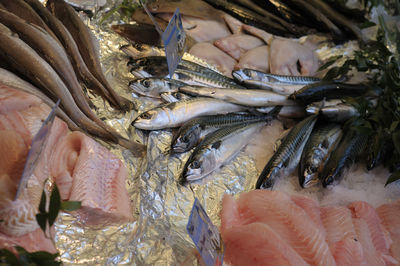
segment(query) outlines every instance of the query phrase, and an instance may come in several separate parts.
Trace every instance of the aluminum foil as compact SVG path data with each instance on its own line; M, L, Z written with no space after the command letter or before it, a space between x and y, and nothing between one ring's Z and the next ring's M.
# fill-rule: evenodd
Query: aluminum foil
M143 97L137 98L129 91L128 84L133 78L126 64L129 58L118 49L122 45L127 44L127 41L111 31L110 25L120 23L121 19L117 12L99 26L99 21L105 13L115 7L119 2L108 0L104 7L99 10L93 10L95 15L92 19L86 18L85 12L81 12L82 18L92 30L98 39L102 62L107 78L118 93L132 100L137 104L138 110L127 113L121 113L114 110L98 96L89 95L95 104L98 115L122 134L147 145L147 158L135 158L128 150L101 142L126 163L129 173L127 187L133 207L132 212L135 222L95 229L84 227L70 214L62 214L56 225L56 244L65 265L198 265L194 244L185 230L195 196L199 199L215 225L219 226L220 203L224 193L235 194L252 189L261 169L272 152L273 143L284 132L280 122L276 122L262 129L249 146L224 167L210 175L199 184L180 186L177 181L185 161L189 157L188 153L178 156L169 156L167 152L172 138L172 130L148 131L135 130L130 124L138 114L158 104L153 100ZM335 54L344 54L355 49L354 42L339 47L325 46L318 48L318 53L321 59L326 59Z

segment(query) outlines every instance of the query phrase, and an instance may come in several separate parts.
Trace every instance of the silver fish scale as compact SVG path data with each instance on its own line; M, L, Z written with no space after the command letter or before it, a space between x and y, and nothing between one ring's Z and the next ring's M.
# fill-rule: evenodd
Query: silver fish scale
M183 82L190 83L190 81L192 81L199 85L204 85L212 87L228 88L235 89L245 89L245 88L235 83L229 82L231 81L227 82L226 81L213 78L213 77L206 74L198 73L193 71L180 69L177 69L175 72L176 77L175 78L182 81Z
M250 69L243 69L242 71L250 78L255 80L280 84L280 83L285 84L302 85L306 85L312 83L318 82L321 80L320 79L316 77L306 76L297 76L279 75L266 73Z
M264 168L259 177L256 184L256 188L272 188L277 173L294 153L301 144L306 141L311 133L317 118L317 115L312 115L305 119L300 122L294 126L283 140L277 151L273 155Z

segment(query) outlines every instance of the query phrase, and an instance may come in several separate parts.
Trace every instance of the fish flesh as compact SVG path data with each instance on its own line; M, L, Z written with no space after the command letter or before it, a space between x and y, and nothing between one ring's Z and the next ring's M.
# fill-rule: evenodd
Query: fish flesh
M273 118L269 115L257 115L249 114L233 113L229 113L231 114L218 115L202 116L194 118L184 123L174 135L171 142L171 151L175 153L180 153L185 152L189 150L195 146L198 142L200 138L201 131L205 129L214 127L215 128L240 124L260 121L264 121L268 122Z
M318 124L317 125L312 132L305 146L301 156L300 163L298 169L298 173L299 183L301 187L306 188L318 184L319 180L318 176L320 171L322 170L323 164L328 159L329 155L336 147L340 140L342 133L341 126L337 124Z
M227 37L214 41L214 45L229 55L236 60L240 60L239 59L243 53L252 49L260 46L264 44L263 41L256 37L250 35L244 34L234 34Z
M245 123L232 126L226 126L208 134L199 144L195 149L186 163L185 162L184 170L181 177L181 184L184 184L202 179L234 158L238 153L247 143L250 137L258 131L265 122L258 122L253 123Z
M244 24L240 21L237 19L233 17L228 14L223 14L222 16L225 22L230 30L232 34L237 34L242 33L242 28Z
M368 139L368 136L365 134L357 132L354 130L349 130L345 132L338 145L336 149L333 151L323 167L319 177L322 183L323 187L339 182L343 176L344 170L351 165L355 161L357 157L364 149Z
M296 156L297 153L301 154L305 144L307 141L312 131L317 119L317 115L307 117L293 127L287 134L282 141L282 142L275 153L272 156L260 174L256 183L255 189L263 189L272 188L279 173L280 169L286 167L290 165L297 165L298 161L300 160L300 156Z
M46 6L64 25L74 39L79 49L81 55L88 68L91 72L101 83L108 91L123 110L128 110L132 109L132 103L128 100L118 95L111 86L104 75L101 67L99 51L95 44L95 38L91 31L82 21L74 9L62 0L47 0Z
M236 60L210 43L196 43L188 52L193 55L202 59L210 64L215 65L224 75L228 77L232 77L231 74L233 69L237 62Z
M252 69L264 72L268 72L269 70L269 48L267 45L263 45L256 48L250 50L246 52L240 57L239 62L235 65L234 70L244 69L245 68Z
M133 121L132 125L137 128L147 130L153 130L177 127L181 125L185 122L195 117L205 115L225 114L232 112L242 111L246 109L245 107L220 100L203 97L198 97L196 98L190 99L183 101L171 103L165 105L161 107L157 107L143 113Z
M136 93L143 96L157 98L161 98L162 93L170 92L170 93L178 91L179 87L187 85L186 84L172 79L164 78L150 77L146 78L134 80L129 83L129 87Z
M257 107L273 106L280 105L284 106L289 105L295 105L294 101L290 100L285 96L277 93L265 90L249 89L239 89L217 88L210 87L192 86L184 86L179 88L181 92L196 96L210 97L241 105Z
M310 104L310 103L323 100L325 98L326 100L335 99L339 99L345 97L356 97L362 95L367 91L367 87L362 84L349 84L337 82L327 82L323 81L304 86L303 88L293 93L289 98L306 104Z
M114 106L120 108L120 105L114 99L111 95L97 79L93 75L89 70L85 63L73 38L69 32L65 27L48 9L43 6L43 4L36 0L25 0L39 15L43 20L51 29L57 37L67 53L73 67L74 67L75 73L79 78L86 86L90 90L95 91L104 97Z
M400 216L400 201L398 200L391 203L384 204L378 207L376 210L382 223L387 231L389 232L392 240L393 241L390 248L391 254L396 260L400 262L400 232L399 228Z

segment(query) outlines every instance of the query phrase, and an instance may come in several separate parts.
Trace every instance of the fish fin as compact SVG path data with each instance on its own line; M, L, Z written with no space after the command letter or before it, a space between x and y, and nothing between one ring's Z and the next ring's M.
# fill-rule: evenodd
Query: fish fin
M220 140L218 141L214 143L213 142L212 148L214 149L218 149L221 145L222 141Z

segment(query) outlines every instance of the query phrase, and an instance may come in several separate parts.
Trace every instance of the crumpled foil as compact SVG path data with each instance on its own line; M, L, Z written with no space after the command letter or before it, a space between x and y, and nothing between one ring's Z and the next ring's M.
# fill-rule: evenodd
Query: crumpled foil
M88 228L80 224L78 220L69 214L63 212L56 224L56 245L61 255L62 262L67 265L198 265L194 244L185 230L194 199L197 197L209 215L211 220L216 226L220 225L220 203L224 193L235 194L252 189L261 169L257 169L254 154L247 148L226 165L213 173L200 183L182 186L177 183L185 161L189 157L188 153L177 156L169 156L167 152L172 138L172 130L146 131L135 130L130 124L138 114L158 104L153 100L145 97L137 98L129 91L128 84L134 77L130 74L127 65L129 58L118 48L128 42L111 30L110 25L122 22L118 12L111 16L102 25L98 25L103 15L121 2L108 0L102 8L97 5L89 5L84 0L85 5L93 7L94 18L89 19L84 12L80 12L82 18L92 30L98 39L102 65L107 78L118 93L136 102L138 111L123 113L114 110L102 98L89 94L95 105L97 115L119 131L123 135L147 145L147 158L135 158L128 150L99 141L125 162L129 173L127 187L133 207L132 212L135 222L111 226L99 229ZM357 48L354 42L337 47L327 46L320 47L317 51L321 59L325 60L335 54L344 54ZM256 140L274 142L284 130L279 122L273 122L272 131L263 131L263 135ZM272 145L269 145L267 153L272 154ZM253 147L261 146L253 142ZM264 166L262 161L258 168ZM75 0L74 4L80 2Z

